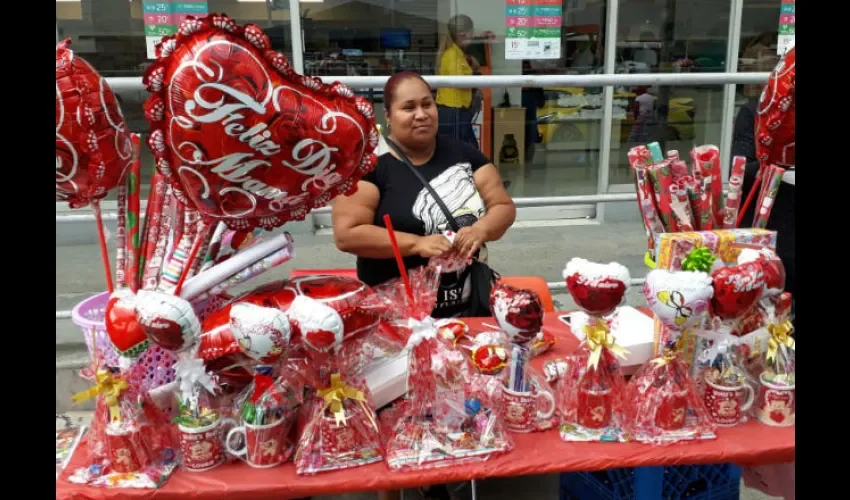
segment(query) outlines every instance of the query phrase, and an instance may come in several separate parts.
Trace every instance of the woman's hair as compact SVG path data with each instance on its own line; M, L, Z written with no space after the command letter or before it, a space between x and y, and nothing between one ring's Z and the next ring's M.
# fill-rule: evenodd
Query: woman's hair
M430 89L430 86L424 78L419 73L412 71L401 71L391 76L385 85L383 90L384 100L384 108L387 113L390 111L392 104L395 99L398 87L403 83L411 79L416 79L420 81Z
M457 44L457 37L459 32L468 32L473 30L473 21L469 16L462 14L458 14L449 19L447 26L448 32L442 37L437 57L438 67L444 52L452 46Z

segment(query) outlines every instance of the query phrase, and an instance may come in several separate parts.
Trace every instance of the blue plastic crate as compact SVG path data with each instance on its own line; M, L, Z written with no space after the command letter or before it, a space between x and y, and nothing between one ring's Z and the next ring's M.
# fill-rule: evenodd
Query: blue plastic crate
M608 500L739 500L740 493L741 467L731 464L655 467L625 468L593 472L581 472L561 474L561 500L587 500L591 499Z

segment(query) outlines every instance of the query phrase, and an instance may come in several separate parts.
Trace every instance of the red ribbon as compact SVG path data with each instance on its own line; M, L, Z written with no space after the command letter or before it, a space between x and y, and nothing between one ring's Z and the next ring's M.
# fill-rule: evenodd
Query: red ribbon
M254 389L251 398L252 403L256 404L264 393L272 386L274 382L274 378L268 375L260 374L256 374L254 378Z

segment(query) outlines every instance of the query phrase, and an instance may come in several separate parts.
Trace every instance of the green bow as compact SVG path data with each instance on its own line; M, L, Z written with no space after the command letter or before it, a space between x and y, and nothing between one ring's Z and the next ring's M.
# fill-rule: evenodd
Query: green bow
M681 268L685 271L699 271L709 273L712 266L717 257L707 248L697 248L688 253L688 254L683 261Z

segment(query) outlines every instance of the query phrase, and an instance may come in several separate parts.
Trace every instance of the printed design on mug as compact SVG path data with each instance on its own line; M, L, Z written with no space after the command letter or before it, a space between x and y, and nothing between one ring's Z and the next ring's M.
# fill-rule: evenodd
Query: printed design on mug
M349 427L343 427L335 430L337 449L338 452L343 453L352 450L355 446L354 431Z
M769 419L778 424L782 424L786 422L791 415L791 395L786 391L782 391L768 390L765 396L765 405L763 412Z
M276 453L278 442L276 439L273 438L266 441L261 444L262 456L274 456Z
M528 418L528 412L526 407L520 404L509 404L507 411L505 416L508 421L512 423L524 423Z
M129 467L133 467L133 462L131 452L128 448L121 448L115 451L116 463Z
M600 405L593 407L590 411L590 417L593 422L602 423L605 421L605 406Z
M199 462L207 461L213 458L212 444L207 441L198 441L190 446L189 449L192 460Z

